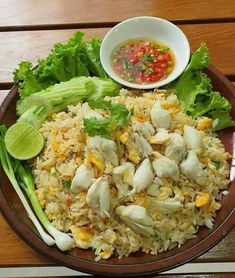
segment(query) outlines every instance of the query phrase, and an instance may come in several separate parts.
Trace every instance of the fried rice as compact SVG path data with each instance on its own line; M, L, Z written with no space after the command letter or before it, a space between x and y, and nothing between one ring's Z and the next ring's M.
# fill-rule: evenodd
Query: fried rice
M130 194L132 187L128 187L128 194L120 195L112 177L112 172L115 167L112 163L104 162L102 174L96 170L96 178L101 175L109 177L110 207L107 217L103 217L87 204L87 190L81 190L77 193L73 192L70 186L78 168L84 163L89 163L86 152L87 143L90 137L84 130L83 118L95 114L87 103L79 104L75 106L68 106L67 111L54 114L45 123L40 130L45 139L45 146L42 152L33 162L33 173L36 184L36 193L41 206L54 226L60 230L71 234L74 239L74 246L84 249L91 248L94 252L96 259L107 259L113 255L121 258L139 250L154 255L182 245L189 239L196 237L199 226L204 226L213 229L213 220L216 216L216 212L221 206L221 192L228 187L229 167L227 161L230 157L219 138L212 131L212 123L210 119L204 118L196 120L187 115L173 93L163 90L157 90L153 92L146 92L130 91L122 89L120 95L115 97L106 97L110 102L124 104L128 110L134 109L134 113L127 125L120 129L112 140L118 141L123 151L119 155L119 165L127 161L133 163L136 169L145 158L138 150L134 141L129 141L128 137L135 133L141 134L136 126L145 122L151 123L151 109L156 101L160 101L163 108L171 113L171 123L167 133L176 133L183 136L185 125L192 127L200 132L202 140L202 151L196 154L203 170L204 181L199 183L187 176L180 169L178 181L174 180L169 176L162 176L159 180L159 186L156 194L148 194L147 189ZM130 205L137 205L145 208L151 219L155 234L147 235L140 233L124 223L116 214L116 207ZM146 156L152 161L155 152L161 155L165 154L166 144L151 143L151 139L147 139L154 152ZM169 206L169 200L174 200L175 195L179 197L180 206ZM97 110L95 113L99 113L105 117L104 111ZM185 159L188 150L187 146L184 155L181 160ZM156 134L158 129L153 127Z

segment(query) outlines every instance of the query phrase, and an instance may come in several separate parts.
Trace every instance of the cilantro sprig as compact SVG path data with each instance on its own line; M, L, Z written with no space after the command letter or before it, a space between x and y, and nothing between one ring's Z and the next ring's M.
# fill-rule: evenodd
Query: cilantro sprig
M91 136L100 135L98 136L105 137L109 137L113 134L116 134L117 130L122 127L128 122L130 118L133 113L133 110L129 111L124 105L120 104L114 104L108 101L99 100L94 102L89 102L89 106L93 109L102 109L106 110L109 114L109 116L103 119L98 119L94 117L88 118L84 118L84 126L85 132L86 132Z

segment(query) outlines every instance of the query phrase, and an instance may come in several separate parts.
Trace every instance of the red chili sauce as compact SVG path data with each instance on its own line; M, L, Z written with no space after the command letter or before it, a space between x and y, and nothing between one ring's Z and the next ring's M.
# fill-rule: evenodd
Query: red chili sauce
M132 83L143 84L148 84L156 82L165 79L173 70L175 61L174 56L171 50L167 46L155 41L153 41L146 39L136 39L127 41L116 47L113 51L111 55L111 65L116 74L125 80Z

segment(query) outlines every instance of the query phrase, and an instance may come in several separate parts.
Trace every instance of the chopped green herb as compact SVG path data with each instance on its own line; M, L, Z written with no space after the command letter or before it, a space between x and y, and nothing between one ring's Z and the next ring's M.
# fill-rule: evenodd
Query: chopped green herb
M137 68L138 71L145 72L145 73L150 74L153 72L151 68L149 68L144 64L143 64Z
M165 53L171 49L168 47L163 47L158 49L161 53Z
M141 62L154 61L154 56L153 56L150 54L146 54L141 58Z
M150 68L148 68L144 71L148 74L150 74L154 71Z
M143 65L142 65L137 68L138 72L139 70L140 72L145 70L145 66Z
M63 186L65 189L70 189L71 187L71 183L67 182L65 182L64 181Z
M104 109L109 112L109 117L108 117L104 119L98 119L93 117L88 119L84 118L84 124L85 130L88 134L92 136L99 135L103 137L109 137L112 133L116 133L117 129L124 126L129 120L133 112L134 111L128 111L128 110L124 105L120 104L114 104L110 102L99 100L101 101L91 102L89 104L92 109Z
M217 170L221 168L222 164L222 162L220 161L212 161Z
M183 160L186 160L188 156L188 152L186 152L183 156Z
M123 64L123 68L126 69L130 69L132 67L132 63L126 58L124 58Z

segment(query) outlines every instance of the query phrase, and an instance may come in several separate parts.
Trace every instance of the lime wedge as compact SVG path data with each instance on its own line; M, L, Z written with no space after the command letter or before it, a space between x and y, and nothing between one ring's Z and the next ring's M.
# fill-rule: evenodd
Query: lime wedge
M6 148L10 155L17 159L21 160L25 160L30 159L36 156L42 150L44 143L44 139L41 133L35 128L31 125L27 123L21 122L17 123L16 123L10 127L7 131L5 135L5 142Z

